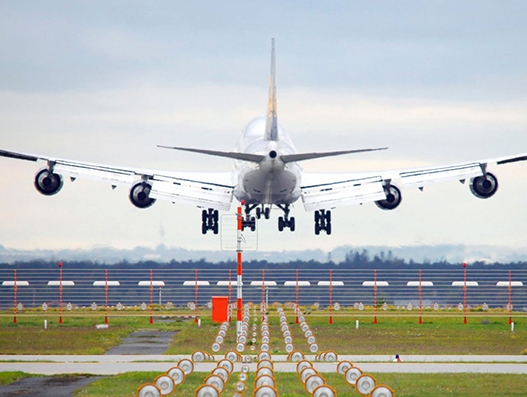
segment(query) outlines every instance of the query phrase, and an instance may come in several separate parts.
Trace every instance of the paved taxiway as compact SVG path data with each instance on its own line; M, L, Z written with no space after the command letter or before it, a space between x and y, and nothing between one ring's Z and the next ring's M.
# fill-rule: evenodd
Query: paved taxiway
M111 375L134 371L152 371L161 373L166 371L177 363L178 359L191 357L187 355L107 355L102 356L54 355L26 356L18 355L1 355L0 360L0 371L22 371L27 373L49 375L72 373L81 373L99 375ZM496 373L527 374L527 356L405 356L402 363L392 363L393 356L353 356L345 355L339 356L339 360L348 360L365 372L375 373ZM276 372L294 372L296 368L296 363L285 362L286 356L273 356ZM336 363L313 362L319 372L325 373L336 372ZM217 364L213 362L195 363L195 372L210 372ZM234 371L240 371L242 363L236 363ZM255 371L256 363L251 363L251 371ZM224 356L217 356L218 361ZM305 357L312 360L314 356Z

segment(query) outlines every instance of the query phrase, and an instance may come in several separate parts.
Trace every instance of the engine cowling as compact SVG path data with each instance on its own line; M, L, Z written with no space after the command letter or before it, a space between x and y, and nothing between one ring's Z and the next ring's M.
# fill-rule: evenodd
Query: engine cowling
M488 172L483 176L479 176L471 179L470 186L471 193L475 196L482 199L490 198L495 194L498 189L498 182L497 177L493 174Z
M55 173L51 170L47 168L41 168L35 175L35 179L34 183L35 187L39 193L48 196L54 195L60 191L63 185L63 180L61 175Z
M150 198L149 196L152 186L148 183L144 181L136 181L132 186L130 190L129 196L131 203L135 206L139 208L147 208L155 203L156 199Z
M377 201L374 202L378 207L384 210L392 210L398 207L402 200L401 190L396 186L391 184L385 186L386 199Z

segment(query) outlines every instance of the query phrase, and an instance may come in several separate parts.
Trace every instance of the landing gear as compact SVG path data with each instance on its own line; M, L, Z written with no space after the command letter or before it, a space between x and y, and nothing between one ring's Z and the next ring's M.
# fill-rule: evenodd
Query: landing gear
M263 205L260 207L256 207L255 211L256 213L256 217L257 219L261 219L262 214L266 220L270 219L270 207L263 207Z
M289 228L291 232L295 232L295 218L293 217L289 217L289 205L280 205L278 204L277 206L284 211L284 217L280 216L278 219L278 229L281 233L285 228Z
M202 234L206 234L208 230L212 230L214 234L218 234L219 230L219 216L218 211L211 208L207 210L202 210Z
M250 217L250 212L256 207L256 214L258 219L260 219L260 216L258 216L260 208L253 205L254 206L246 205L245 208L245 219L242 219L242 230L245 230L245 228L250 228L250 230L254 232L256 229L256 218L251 216Z
M315 234L318 235L320 234L320 231L326 231L327 235L331 235L331 211L327 210L318 210L314 212L315 230Z

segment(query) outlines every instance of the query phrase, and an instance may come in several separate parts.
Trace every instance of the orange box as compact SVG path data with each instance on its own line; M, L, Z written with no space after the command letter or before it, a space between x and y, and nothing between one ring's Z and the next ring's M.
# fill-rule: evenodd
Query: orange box
M212 296L212 323L222 323L228 320L228 297L220 296Z

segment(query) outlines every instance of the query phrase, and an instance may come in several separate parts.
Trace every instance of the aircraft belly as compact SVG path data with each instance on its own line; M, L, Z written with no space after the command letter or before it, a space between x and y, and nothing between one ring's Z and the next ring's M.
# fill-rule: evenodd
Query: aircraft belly
M245 193L248 197L250 202L266 204L287 204L292 202L299 198L294 193L297 187L297 178L294 173L287 171L272 174L263 172L259 170L253 170L244 175L243 181L243 185Z

